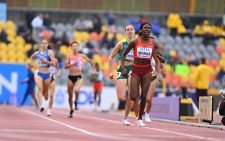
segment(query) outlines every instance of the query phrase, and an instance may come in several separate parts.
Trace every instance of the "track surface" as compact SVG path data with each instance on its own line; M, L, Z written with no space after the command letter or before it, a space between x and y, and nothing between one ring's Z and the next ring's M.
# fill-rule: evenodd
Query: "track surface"
M32 107L24 107L20 108L11 106L0 106L0 141L38 141L42 140L53 141L71 141L77 140L81 141L85 140L90 141L111 141L115 140L120 141L173 141L171 140L194 141L208 140L211 141L225 141L225 131L213 129L189 126L187 125L180 125L178 124L155 121L146 124L148 127L141 128L134 124L130 126L123 126L121 120L122 120L122 116L104 113L87 111L83 110L75 111L74 117L70 119L67 117L68 113L68 110L62 109L54 109L52 112L54 116L47 117L45 112L41 113L36 109ZM134 119L131 118L129 122L134 123Z

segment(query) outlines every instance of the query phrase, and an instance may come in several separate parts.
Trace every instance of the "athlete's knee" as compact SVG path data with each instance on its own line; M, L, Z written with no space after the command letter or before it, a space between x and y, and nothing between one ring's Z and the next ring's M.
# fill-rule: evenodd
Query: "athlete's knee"
M142 94L141 95L141 100L146 100L147 99L146 95Z
M130 98L133 102L134 101L136 100L138 96L136 95L132 95L131 93Z
M75 93L79 93L80 91L80 89L75 89Z
M50 95L49 99L50 97L50 100L53 100L54 96L52 95Z
M126 101L126 98L122 97L118 97L118 100L121 101Z
M43 92L43 88L39 87L38 86L38 91Z
M48 94L44 94L44 99L47 100L48 100Z
M146 101L147 103L151 104L152 102L152 98L147 98Z

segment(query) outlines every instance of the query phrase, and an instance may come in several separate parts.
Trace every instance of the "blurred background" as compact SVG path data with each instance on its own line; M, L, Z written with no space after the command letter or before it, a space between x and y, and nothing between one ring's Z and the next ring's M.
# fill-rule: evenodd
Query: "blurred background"
M18 84L21 79L26 76L26 69L25 64L30 62L29 56L38 49L42 38L48 39L60 63L62 73L60 78L57 81L57 85L61 87L66 87L67 76L68 72L63 68L66 57L71 53L69 46L71 42L75 40L80 43L80 51L87 55L99 64L105 75L104 84L107 93L108 89L115 93L114 81L109 79L108 60L109 54L117 42L124 39L124 27L128 24L133 24L137 33L141 23L148 21L152 24L152 36L159 45L166 60L164 67L164 82L158 84L155 96L172 96L189 97L194 99L194 91L195 87L194 80L195 69L199 64L199 59L205 57L208 66L212 69L213 73L210 77L210 84L208 94L214 96L218 105L219 93L219 89L224 88L225 84L225 0L37 0L0 0L0 103L5 104L18 104L22 99L26 86ZM91 99L92 91L90 88L92 84L90 80L91 68L90 64L84 64L84 70L85 87L89 88L91 93L85 91L83 102L87 102ZM66 88L61 91L56 91L56 97L59 105L62 101L60 93L66 93ZM30 98L26 103L28 105L32 104ZM115 103L116 98L114 97L110 104ZM113 65L116 70L116 58ZM182 89L185 88L185 93Z

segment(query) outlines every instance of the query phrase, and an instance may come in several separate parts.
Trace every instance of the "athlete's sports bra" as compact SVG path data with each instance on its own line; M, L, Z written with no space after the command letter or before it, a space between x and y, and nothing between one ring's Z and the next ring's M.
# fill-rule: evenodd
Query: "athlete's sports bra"
M82 69L82 56L79 54L75 56L76 55L72 54L69 56L69 64L72 64L70 65L75 64L75 65L70 68L70 72L75 71L81 71Z
M138 42L134 49L134 57L135 59L146 60L151 60L153 51L154 51L154 47L153 42L150 38L149 41L149 43L147 44L143 43L140 37L138 38Z
M40 57L43 57L46 61L50 61L50 57L48 55L48 50L47 50L43 53L39 51L38 52L38 53L36 57L38 63L38 67L47 67L47 69L50 65L45 63L40 60Z

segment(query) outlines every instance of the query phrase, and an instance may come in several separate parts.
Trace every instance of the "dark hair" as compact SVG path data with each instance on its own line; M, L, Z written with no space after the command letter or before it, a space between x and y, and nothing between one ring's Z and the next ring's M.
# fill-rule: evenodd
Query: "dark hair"
M52 48L50 44L48 44L47 49L52 49Z
M139 36L142 36L141 30L142 30L144 25L148 24L150 27L151 30L152 28L152 26L150 22L145 22L141 24L139 30L139 34L138 32Z
M79 47L79 43L77 41L73 41L71 44L71 47L75 42Z
M206 59L205 58L201 58L200 60L202 64L205 64L206 63Z

